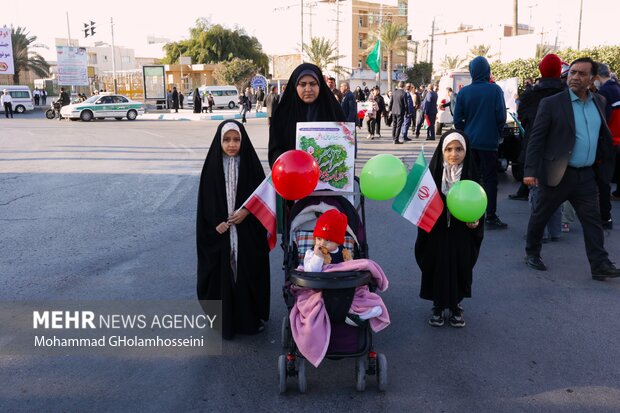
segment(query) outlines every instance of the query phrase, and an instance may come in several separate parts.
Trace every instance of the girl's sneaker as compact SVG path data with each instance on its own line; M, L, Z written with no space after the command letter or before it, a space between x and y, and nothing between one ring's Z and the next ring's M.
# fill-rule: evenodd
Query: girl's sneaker
M438 308L439 307L433 307L432 311L432 315L428 321L431 326L440 327L444 325L444 323L443 310Z
M465 327L465 321L463 315L463 310L461 306L459 305L457 309L451 311L451 314L449 318L449 322L452 327L459 328Z

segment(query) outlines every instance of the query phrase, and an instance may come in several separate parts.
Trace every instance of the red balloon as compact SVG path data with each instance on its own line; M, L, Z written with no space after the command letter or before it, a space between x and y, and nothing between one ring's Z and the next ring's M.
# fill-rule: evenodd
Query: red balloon
M364 110L360 110L358 113L358 117L359 119L363 119L365 117L366 111Z
M272 182L277 193L287 200L296 200L304 198L314 191L319 179L320 170L318 164L312 155L302 150L291 150L282 154L275 162L272 169Z

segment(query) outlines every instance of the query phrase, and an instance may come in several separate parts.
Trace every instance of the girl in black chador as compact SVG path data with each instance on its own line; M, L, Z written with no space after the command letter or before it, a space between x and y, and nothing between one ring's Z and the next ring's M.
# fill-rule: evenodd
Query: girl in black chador
M422 272L420 298L433 301L433 309L429 324L433 326L444 326L443 309L450 309L449 324L454 327L465 327L465 321L460 303L463 298L471 296L472 272L477 260L483 236L483 225L479 225L483 217L473 222L463 222L451 215L446 206L429 234L419 228L415 248L415 258ZM469 146L469 140L462 131L450 130L442 136L432 158L429 168L445 205L447 192L458 180L469 180L478 181L479 174L476 169Z
M269 250L266 230L255 217L244 208L239 208L265 178L263 168L243 125L233 120L227 120L220 124L211 145L204 164L200 181L197 212L197 251L198 255L197 292L198 300L222 300L222 338L232 339L236 333L254 334L264 329L263 323L269 318L270 288Z

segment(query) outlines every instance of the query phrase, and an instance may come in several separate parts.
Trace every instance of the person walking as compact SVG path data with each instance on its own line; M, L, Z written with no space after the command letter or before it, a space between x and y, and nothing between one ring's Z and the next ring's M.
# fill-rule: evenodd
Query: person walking
M377 108L377 113L375 119L375 131L376 137L380 139L381 137L380 128L381 130L381 120L384 115L386 111L386 105L383 96L381 95L379 86L374 86L372 93L374 94L378 109Z
M412 85L408 82L405 86L405 100L406 104L405 107L406 111L404 115L403 121L403 125L401 128L401 136L403 141L411 141L411 139L407 137L408 131L412 121L412 117L415 111L414 99L411 92Z
M184 95L181 90L180 92L179 90L179 101L180 109L182 109L184 108L183 103L184 105Z
M247 112L250 111L252 103L251 102L249 97L243 92L240 95L239 99L238 104L240 107L240 112L242 120L242 124L247 122L246 117Z
M548 54L543 58L539 64L539 70L541 74L541 78L528 90L523 93L518 110L518 115L525 132L521 151L522 155L521 162L524 162L527 149L528 139L535 121L539 105L542 99L556 94L562 92L564 88L560 78L562 61L556 54ZM561 232L562 216L562 209L560 206L552 215L547 225L547 239L551 241L557 241ZM530 188L526 186L530 205L531 212L534 210L539 198L539 187L534 186Z
M485 224L488 229L507 229L507 224L501 221L496 212L497 206L497 167L499 142L506 120L506 108L503 91L496 83L490 83L491 72L489 62L482 56L478 56L469 63L469 69L472 79L472 83L462 88L458 94L454 111L454 124L456 129L463 130L470 139L473 156L476 163L482 174L482 183L488 199Z
M193 113L201 113L202 111L202 99L200 95L200 92L198 88L195 88L193 94Z
M426 95L422 104L424 116L428 123L427 132L427 136L426 140L430 141L435 140L435 122L438 110L437 104L438 96L434 89L434 85L428 85L428 90Z
M394 144L401 144L404 142L400 141L401 131L407 109L406 95L404 90L405 84L404 80L398 83L398 88L393 92L388 109L392 115L392 138Z
M268 122L270 126L272 117L276 110L279 102L279 96L277 93L277 86L272 86L269 93L265 99L265 105Z
M7 118L13 118L13 116L12 97L7 89L3 89L3 94L0 98L0 100L4 108L5 116Z
M540 257L544 228L550 217L565 200L570 200L582 225L586 251L593 279L602 281L608 278L620 277L620 270L612 264L604 247L604 235L599 208L597 178L608 183L613 172L614 157L611 133L605 121L604 110L605 102L602 97L588 90L597 72L596 64L589 56L574 60L569 66L568 81L569 89L544 99L540 103L527 148L523 182L530 186L540 186L539 201L529 219L526 240L526 266L545 272L547 268Z
M178 113L179 105L179 94L176 87L173 87L172 96L171 95L172 103L172 107L175 111L175 113Z
M262 109L265 97L265 94L262 88L260 86L256 95L256 111L257 113L262 111Z

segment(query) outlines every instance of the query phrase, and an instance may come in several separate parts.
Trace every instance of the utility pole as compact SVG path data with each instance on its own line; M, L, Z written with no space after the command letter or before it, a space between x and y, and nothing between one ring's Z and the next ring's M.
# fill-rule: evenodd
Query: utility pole
M579 21L578 30L577 48L578 52L580 50L581 30L582 20L583 0L580 1Z
M435 24L435 18L434 16L432 23L431 41L430 50L430 62L432 68L433 62L433 54L434 42Z
M518 0L513 0L513 28L512 32L513 36L518 36Z
M68 46L71 47L72 47L72 43L70 31L69 18L68 12L66 12L67 27L68 33Z
M338 52L337 66L340 67L339 39L340 35L339 29L340 17L340 0L336 0L336 49ZM340 82L340 71L339 69L336 73L336 80L339 88Z
M117 94L118 92L116 75L115 52L114 31L113 26L114 28L113 19L111 16L111 29L112 51L112 59L113 81L113 85L114 93Z
M376 81L380 88L381 86L381 70L383 65L382 46L382 44L379 48L379 59L380 63L379 70L377 74L377 75ZM379 28L382 27L383 23L383 3L381 3L380 7L379 24ZM388 84L390 84L391 74L391 69L390 67L386 67L386 72L387 76Z
M300 0L301 4L301 38L302 58L302 62L303 60L303 53L304 37L304 33L303 35L304 29L304 21L303 17L304 13L304 5L303 0Z

